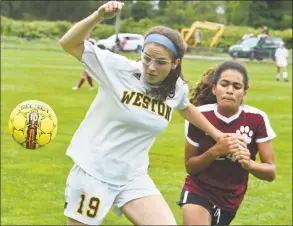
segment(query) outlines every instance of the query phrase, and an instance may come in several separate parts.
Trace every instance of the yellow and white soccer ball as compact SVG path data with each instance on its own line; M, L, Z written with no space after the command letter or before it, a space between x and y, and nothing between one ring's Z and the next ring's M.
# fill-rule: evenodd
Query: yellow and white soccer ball
M13 110L10 116L9 121L9 130L11 134L15 141L16 141L25 148L30 149L37 149L44 146L48 144L55 138L57 131L57 119L56 115L51 107L45 103L37 100L30 100L21 103Z

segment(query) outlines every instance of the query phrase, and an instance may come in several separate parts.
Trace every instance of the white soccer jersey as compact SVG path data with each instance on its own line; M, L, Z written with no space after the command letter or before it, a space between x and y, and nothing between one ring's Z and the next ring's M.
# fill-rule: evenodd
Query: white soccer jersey
M99 83L99 92L90 107L84 119L75 133L69 146L66 153L69 156L82 168L93 177L112 184L122 185L127 183L136 177L147 173L149 162L148 153L157 135L165 129L171 120L173 109L183 109L187 107L188 103L188 86L180 79L178 79L174 98L168 98L165 102L161 103L145 94L148 87L143 78L142 63L130 60L120 55L112 53L107 50L102 50L86 41L84 45L85 49L81 61L85 66L88 73L92 77Z
M275 53L276 61L278 65L282 67L287 66L287 64L288 50L285 48L278 48Z

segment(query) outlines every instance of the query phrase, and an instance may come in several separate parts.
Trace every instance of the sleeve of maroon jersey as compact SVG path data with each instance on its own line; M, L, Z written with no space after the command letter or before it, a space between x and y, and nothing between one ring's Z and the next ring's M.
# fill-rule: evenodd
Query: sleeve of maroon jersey
M260 143L265 142L269 140L271 140L276 137L276 135L271 126L267 115L266 115L263 111L261 115L260 113L259 121L256 131L256 135L255 140L256 138L256 143Z
M194 146L199 147L199 138L203 132L203 131L198 128L192 124L188 121L186 119L185 124L185 135L187 140L190 144Z

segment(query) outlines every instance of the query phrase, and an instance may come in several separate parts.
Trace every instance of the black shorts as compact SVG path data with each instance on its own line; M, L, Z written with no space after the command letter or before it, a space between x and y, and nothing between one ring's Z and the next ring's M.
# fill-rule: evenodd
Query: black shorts
M181 207L185 204L192 204L199 205L207 209L211 215L212 221L211 225L230 225L236 214L236 212L230 212L222 210L211 203L205 198L201 196L182 189L181 196L180 195L180 199L181 200L176 203Z

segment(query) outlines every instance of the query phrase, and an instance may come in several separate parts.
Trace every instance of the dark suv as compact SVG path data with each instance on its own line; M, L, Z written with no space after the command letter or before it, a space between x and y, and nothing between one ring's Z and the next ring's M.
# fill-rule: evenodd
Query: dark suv
M229 55L235 59L236 58L248 58L251 60L258 59L256 60L261 60L265 58L270 58L274 61L274 55L276 50L280 45L280 44L285 42L280 38L272 37L262 37L264 38L257 37L253 37L243 41L238 44L231 46L228 51Z

